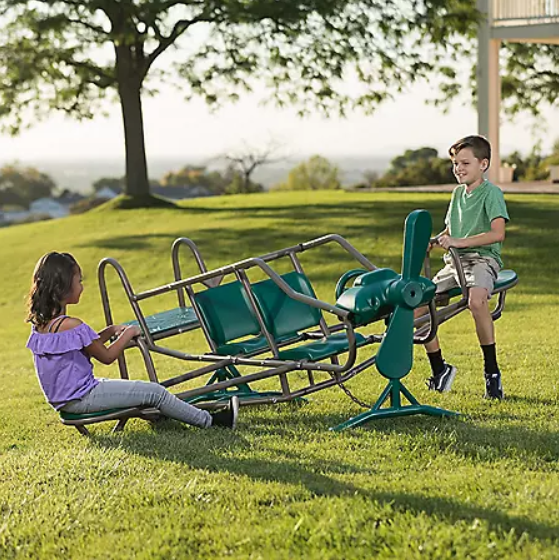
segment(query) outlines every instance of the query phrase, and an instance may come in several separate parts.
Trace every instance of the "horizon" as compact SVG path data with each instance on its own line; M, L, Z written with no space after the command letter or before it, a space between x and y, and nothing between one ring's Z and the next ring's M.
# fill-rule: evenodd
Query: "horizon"
M180 93L164 85L156 97L144 97L143 103L147 160L182 158L201 161L214 158L220 154L235 152L242 145L250 147L277 146L282 154L300 159L315 154L331 157L371 157L393 158L406 150L427 146L436 148L443 157L449 146L459 138L477 132L477 114L472 105L456 99L446 112L425 102L433 95L433 84L419 83L383 104L370 116L358 110L349 112L346 118L321 116L318 112L299 118L294 107L282 109L262 105L262 93L244 96L240 101L212 112L200 98L186 103ZM101 115L90 121L79 122L59 113L14 137L0 133L0 162L55 161L124 161L124 139L119 105L106 104L106 117ZM516 150L526 155L540 141L543 151L549 150L559 134L559 107L545 107L539 123L527 115L504 118L501 128L501 155L505 156Z

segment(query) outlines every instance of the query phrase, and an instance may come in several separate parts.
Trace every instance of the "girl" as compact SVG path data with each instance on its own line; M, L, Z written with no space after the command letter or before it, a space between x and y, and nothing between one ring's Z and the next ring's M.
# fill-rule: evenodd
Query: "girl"
M35 367L41 386L47 400L56 410L79 414L83 414L116 408L141 407L157 408L163 415L189 424L205 428L214 425L235 428L239 405L237 396L232 397L226 409L211 414L180 400L157 383L128 380L96 379L93 375L92 357L104 364L110 364L117 359L132 338L140 336L141 332L137 326L112 325L97 333L80 320L66 315L66 305L78 303L83 290L81 269L73 256L67 253L50 252L41 258L35 268L29 297L27 321L34 325L26 347L33 351ZM106 348L105 343L114 337L115 341Z

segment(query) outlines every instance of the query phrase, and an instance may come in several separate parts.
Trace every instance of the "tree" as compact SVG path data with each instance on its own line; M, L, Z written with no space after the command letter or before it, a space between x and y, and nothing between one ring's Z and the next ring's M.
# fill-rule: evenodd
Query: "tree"
M148 80L159 57L175 46L180 59L179 72L187 87L187 97L199 93L211 105L238 98L240 92L250 90L253 76L265 83L278 105L296 104L302 113L315 106L327 113L360 106L369 112L394 93L440 68L452 38L468 32L478 16L472 0L297 0L93 0L0 0L3 27L0 42L0 115L12 133L58 109L80 119L94 117L104 99L118 98L122 111L126 158L126 194L141 198L149 195L141 94L150 93ZM348 95L347 79L357 80L362 86L358 94ZM165 73L160 69L156 77L163 79Z
M374 186L379 187L403 186L426 185L445 184L454 182L455 178L452 172L452 166L449 158L439 158L437 150L429 147L424 147L416 150L407 149L404 154L393 159L387 172L376 182Z
M246 194L262 192L264 189L263 185L251 181L249 175L248 177L240 171L231 166L226 170L225 177L228 183L224 194Z
M106 188L112 189L111 190L116 193L120 193L123 192L125 185L125 178L109 177L102 177L94 182L92 185L93 191L96 193Z
M49 175L43 173L32 167L21 168L14 165L7 165L0 169L0 205L13 205L28 208L31 202L40 198L51 196L56 187L55 183Z
M537 143L525 158L517 150L502 160L504 163L515 167L514 172L513 181L532 181L545 180L549 178L550 172L549 167L553 165L559 165L559 139L557 139L553 145L551 154L547 156L542 154L541 144Z
M503 41L500 48L501 93L503 112L511 117L524 111L538 118L544 107L559 107L559 44L519 43ZM451 102L465 93L469 96L474 105L477 104L477 85L475 56L477 51L476 26L475 22L469 21L467 30L459 43L450 42L448 51L450 56L448 65L441 64L439 68L442 81L440 88L441 95L433 100L435 104L448 108ZM469 77L463 68L470 68ZM469 86L463 87L469 81Z
M161 186L170 188L177 187L186 187L195 188L202 187L214 195L220 195L225 193L228 186L232 178L222 175L218 170L210 171L204 166L187 165L177 171L171 171L165 174L161 181Z
M275 187L278 190L335 190L341 188L338 168L330 163L328 160L321 156L316 155L311 157L308 161L302 162L290 171L286 182Z
M217 159L225 159L229 164L229 170L235 172L229 188L229 193L240 193L260 192L264 190L262 185L252 182L251 177L258 167L280 161L285 158L276 155L278 146L273 143L269 143L268 145L262 148L251 147L245 144L240 148L235 151L225 154Z

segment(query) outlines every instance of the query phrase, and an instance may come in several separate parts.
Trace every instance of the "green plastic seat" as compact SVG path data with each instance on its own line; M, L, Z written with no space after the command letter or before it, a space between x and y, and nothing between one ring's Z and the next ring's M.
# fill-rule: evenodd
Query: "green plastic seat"
M221 355L246 355L262 351L263 350L268 349L268 342L264 336L258 337L231 343L225 344L217 348L217 353Z
M262 336L259 324L249 302L244 286L240 282L236 281L197 293L194 297L211 338L217 348L216 352L221 355L246 355L269 350L266 338ZM257 283L252 286L253 293L266 327L276 342L280 343L292 339L298 339L303 331L319 325L322 317L320 310L291 298L281 290L273 280L269 279ZM304 360L318 361L348 351L349 344L345 333L337 333L325 339L316 341L279 352L280 359L297 361ZM281 276L293 290L310 297L317 298L306 275L296 272L291 272ZM366 340L362 335L356 334L358 346L364 344Z
M279 352L279 357L284 360L291 360L296 361L307 360L315 362L336 355L349 351L349 342L346 333L336 333L323 340L314 341L310 343ZM355 333L357 347L364 345L366 341L365 337L359 333Z
M246 354L267 349L267 341L261 334L261 330L256 317L251 307L244 287L239 281L235 281L197 293L194 298L200 310L201 316L208 330L210 337L217 347L217 353L221 355L231 355ZM245 338L239 342L233 342Z
M194 311L191 307L181 307L158 313L145 317L146 322L149 330L152 335L160 334L175 329L185 329L189 330L199 327L199 322ZM138 320L134 320L124 323L128 325L140 326Z
M320 310L288 297L272 280L265 280L253 285L253 292L265 322L266 327L276 341L297 337L300 332L319 325L321 318ZM313 298L317 298L307 277L303 274L296 272L291 272L283 275L282 279L295 291Z
M506 289L513 287L517 283L518 279L516 272L512 270L503 270L499 272L499 273L494 285L494 291ZM444 293L451 297L458 296L462 294L461 287L452 288L452 289Z
M296 338L307 329L319 326L322 316L320 310L288 297L272 280L265 280L253 286L254 295L263 316L267 328L277 342L292 338ZM337 333L324 339L315 341L292 348L280 351L278 355L280 359L294 361L309 360L314 362L349 351L349 343L345 333ZM316 298L315 293L307 277L303 274L296 272L292 272L282 275L283 280L294 290L309 297ZM363 345L366 341L365 337L356 333L357 346Z

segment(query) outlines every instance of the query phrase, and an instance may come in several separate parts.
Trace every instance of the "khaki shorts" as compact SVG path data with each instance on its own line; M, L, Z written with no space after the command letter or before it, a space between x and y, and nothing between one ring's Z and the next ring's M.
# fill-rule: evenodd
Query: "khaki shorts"
M500 267L497 261L490 257L483 257L476 253L461 253L460 258L464 272L467 287L481 287L486 289L490 299ZM433 282L437 285L436 290L436 294L440 294L448 291L455 287L459 287L458 274L451 257L448 252L444 257L445 266L433 277Z

